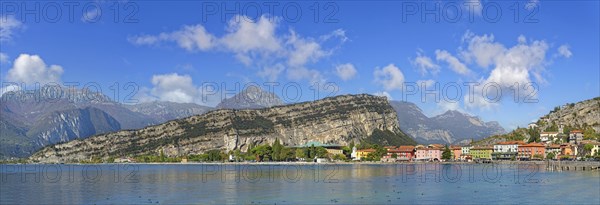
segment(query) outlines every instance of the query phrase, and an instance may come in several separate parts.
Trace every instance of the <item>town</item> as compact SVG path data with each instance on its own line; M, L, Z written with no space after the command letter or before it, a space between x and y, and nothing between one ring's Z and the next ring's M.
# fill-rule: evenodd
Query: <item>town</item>
M535 138L539 141L527 142L520 140L501 141L490 145L477 145L473 143L466 145L445 145L441 144L417 145L383 146L376 144L361 143L357 145L351 143L347 146L336 144L330 144L312 141L302 145L292 146L284 146L277 139L271 144L251 145L246 153L236 149L227 153L220 150L212 150L204 154L183 156L167 156L163 153L158 156L149 155L112 159L108 161L117 163L140 162L144 163L153 162L258 162L314 162L318 163L337 162L461 162L489 163L495 161L540 161L544 160L577 161L600 161L600 143L595 139L586 139L582 130L570 130L566 135L561 125L556 132L542 132ZM529 129L536 129L535 124L529 124ZM102 162L93 159L92 163Z

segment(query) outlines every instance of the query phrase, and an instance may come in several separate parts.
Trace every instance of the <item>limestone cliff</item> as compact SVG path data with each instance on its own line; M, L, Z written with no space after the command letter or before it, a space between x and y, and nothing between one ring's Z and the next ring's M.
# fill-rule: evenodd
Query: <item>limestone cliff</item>
M249 110L232 110L226 109L211 111L204 114L167 122L162 124L137 130L128 130L94 136L86 139L80 139L47 147L34 154L30 159L42 162L69 162L88 159L92 157L104 158L143 154L157 154L162 151L169 156L201 153L214 149L228 150L239 149L245 151L251 143L259 144L264 143L271 143L277 138L285 145L299 145L311 141L318 141L324 143L334 143L346 145L353 141L357 143L367 138L375 129L392 131L397 137L411 139L400 130L396 113L385 98L362 94L338 96L315 101L261 109Z

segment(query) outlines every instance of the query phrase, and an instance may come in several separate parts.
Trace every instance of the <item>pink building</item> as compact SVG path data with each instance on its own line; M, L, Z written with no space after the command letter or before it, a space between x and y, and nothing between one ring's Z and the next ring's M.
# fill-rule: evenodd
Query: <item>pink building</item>
M441 159L442 153L442 149L435 147L430 146L430 147L417 146L415 154L415 160L420 161L440 161Z

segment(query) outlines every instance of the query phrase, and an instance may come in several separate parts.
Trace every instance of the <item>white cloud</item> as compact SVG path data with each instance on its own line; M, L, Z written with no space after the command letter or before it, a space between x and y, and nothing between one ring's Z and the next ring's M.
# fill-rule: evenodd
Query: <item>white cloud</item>
M526 37L524 35L520 35L517 40L518 40L519 45L520 44L522 44L526 43Z
M0 42L10 41L11 40L13 36L14 30L19 29L22 27L22 23L18 20L16 19L12 16L0 16Z
M102 10L97 8L100 8L98 7L92 7L94 8L90 9L84 13L83 14L80 20L83 22L90 23L94 23L100 20L100 19L102 15ZM98 4L97 6L99 6Z
M311 69L309 69L305 67L291 67L287 69L287 75L288 79L293 80L300 80L305 79L309 81L311 83L324 83L325 79L323 75L317 70Z
M313 40L299 37L295 32L291 31L291 35L286 43L291 46L289 53L288 64L291 66L302 66L309 62L315 62L319 59L325 56L329 55L329 52L323 50L320 44Z
M459 111L465 113L465 111L460 107L460 103L457 101L452 101L442 100L436 104L438 109L438 113L440 114L450 110L457 111Z
M434 74L437 74L440 70L438 65L433 62L432 59L427 56L423 55L421 52L417 52L417 56L412 62L412 64L418 68L422 76L428 73Z
M220 39L221 44L225 45L230 50L237 53L262 52L275 52L281 50L281 43L275 34L275 30L279 19L273 18L273 20L263 15L256 22L247 17L243 16L236 16L230 20L227 30L228 33Z
M208 33L203 26L199 25L193 26L186 26L181 30L174 32L170 34L170 39L175 40L179 46L189 51L200 50L204 51L209 49L214 46L214 36Z
M544 41L534 41L528 45L526 44L519 44L507 50L504 54L499 57L495 63L496 66L487 79L487 83L497 83L504 87L508 87L518 83L521 85L531 82L529 75L531 73L539 77L540 72L544 69L543 65L548 47L547 43ZM537 81L542 81L544 80L538 77Z
M0 64L10 63L9 62L9 58L7 54L3 53L0 52Z
M382 85L386 91L397 90L402 90L403 85L404 81L404 76L400 69L393 64L390 64L385 67L380 69L381 68L376 68L374 72L375 82Z
M389 93L385 91L379 91L374 93L373 94L373 95L385 97L389 100L393 100L393 99Z
M427 79L429 80L419 80L416 82L417 84L420 88L424 86L426 87L424 88L430 88L437 82L431 79Z
M340 78L345 81L349 80L355 77L357 72L353 64L349 63L345 63L347 64L342 64L338 65L335 67L336 75Z
M345 33L345 30L341 29L337 29L326 35L322 35L320 38L321 41L326 41L333 38L338 38L343 43L349 40L349 37L348 39Z
M180 75L176 73L170 73L172 74L153 75L151 82L154 87L150 91L151 95L156 97L156 99L163 101L167 101L183 103L189 103L194 102L197 98L199 93L197 88L193 85L192 78L188 75Z
M285 70L285 67L281 64L276 64L272 66L265 66L262 70L258 72L258 76L266 79L271 82L272 82L276 81L281 72Z
M457 58L448 52L444 50L437 50L435 51L436 55L436 60L440 61L444 61L449 64L451 69L455 72L462 75L467 75L471 73L471 71Z
M539 0L529 0L525 5L525 9L529 10L530 11L534 9L538 6L539 6L540 2Z
M570 58L572 56L572 52L570 50L569 45L561 45L558 49L558 53L559 55L564 57L566 58Z
M215 37L208 33L202 25L194 25L192 26L185 26L180 30L168 33L161 33L158 35L146 35L136 36L128 38L129 42L136 45L154 45L166 41L176 42L178 46L189 51L195 51L199 50L204 51L208 50L214 46L215 42Z
M289 34L277 35L276 31L278 27L279 18L270 18L264 15L256 20L243 16L233 16L223 34L220 38L206 31L202 25L186 26L181 30L168 33L163 33L156 35L141 35L128 38L131 43L137 45L155 45L165 41L177 42L179 46L189 51L219 51L232 53L238 61L249 67L258 68L257 75L274 81L282 71L287 70L288 78L297 80L302 79L310 80L323 79L323 75L319 71L306 68L307 64L317 62L321 59L330 55L342 44L348 40L343 29L338 29L316 38L303 37L296 33L293 29L289 29ZM325 43L334 39L340 39L339 43L331 47L322 47Z
M63 74L63 68L58 65L52 65L48 66L38 55L21 54L18 58L14 60L12 68L8 70L8 74L6 80L10 82L32 84L37 83L44 84L52 82L55 83L60 83L62 72Z
M464 60L468 63L475 61L480 67L486 68L496 61L498 57L504 53L506 49L502 44L494 42L494 35L488 35L476 36L473 32L467 31L464 35L462 41L469 44L468 45L467 49L462 51L460 55Z
M494 67L489 76L480 80L480 85L475 87L475 96L471 97L467 95L464 100L465 106L469 108L477 108L488 109L497 107L501 100L507 96L516 97L504 94L509 92L512 86L518 85L521 90L527 85L531 83L535 83L531 78L532 75L537 82L545 82L542 76L547 64L546 59L546 54L549 47L545 41L535 40L527 42L525 36L520 36L517 40L517 44L509 48L507 48L503 45L493 41L493 35L485 35L481 36L472 36L470 47L490 47L497 48L494 57L488 57L489 51L483 51L485 55L474 53L477 49L471 49L468 55L475 56L480 58L478 62L481 66L489 65L493 65ZM530 92L519 92L519 101L522 102L524 98ZM496 97L498 88L504 93L500 96ZM483 90L484 86L492 89ZM485 44L484 46L476 44ZM535 95L528 97L536 97Z

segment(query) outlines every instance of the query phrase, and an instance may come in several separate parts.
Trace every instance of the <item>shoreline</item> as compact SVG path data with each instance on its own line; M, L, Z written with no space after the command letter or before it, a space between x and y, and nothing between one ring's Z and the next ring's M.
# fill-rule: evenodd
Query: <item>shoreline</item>
M422 164L539 164L558 163L558 161L492 161L489 163L463 162L326 162L322 163L312 162L188 162L184 163L178 162L136 162L114 163L6 163L1 165L52 165L56 164L73 165L112 165L110 164L123 165L131 164L134 165L335 165L399 165ZM594 164L600 165L600 162L596 161L563 161L562 163L568 164L571 163Z

